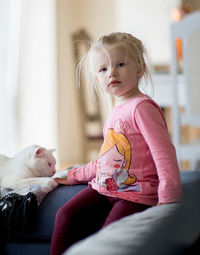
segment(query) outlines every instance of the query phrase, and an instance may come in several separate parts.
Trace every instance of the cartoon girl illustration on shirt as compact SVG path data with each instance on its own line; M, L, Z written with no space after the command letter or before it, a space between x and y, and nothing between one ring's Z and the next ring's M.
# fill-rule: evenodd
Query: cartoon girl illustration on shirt
M131 186L136 180L135 175L130 175L129 170L131 159L131 146L127 138L121 133L117 132L113 129L108 129L105 138L104 142L101 149L99 158L97 162L97 180L99 184L105 188L110 191L123 191L137 188Z

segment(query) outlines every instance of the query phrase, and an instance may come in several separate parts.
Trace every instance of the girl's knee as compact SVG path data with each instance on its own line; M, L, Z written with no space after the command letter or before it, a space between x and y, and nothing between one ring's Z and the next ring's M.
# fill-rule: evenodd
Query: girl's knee
M56 214L55 220L57 223L57 221L61 222L66 221L67 217L69 219L73 213L71 213L70 207L66 206L59 208Z

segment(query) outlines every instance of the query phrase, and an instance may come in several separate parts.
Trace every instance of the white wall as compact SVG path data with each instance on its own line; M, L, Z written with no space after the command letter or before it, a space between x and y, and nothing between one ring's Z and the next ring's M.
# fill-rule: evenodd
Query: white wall
M21 45L20 51L19 72L19 84L20 126L20 143L22 147L35 143L49 148L57 146L57 142L56 105L57 66L56 51L57 47L56 42L56 0L29 0L28 2L24 3L22 11Z
M144 43L149 53L150 58L153 64L169 64L170 60L169 29L169 25L172 21L170 13L173 7L179 4L181 0L169 0L165 1L161 0L116 0L116 23L117 29L131 33L139 37Z
M57 65L56 52L57 48L56 41L56 0L1 0L0 5L2 13L0 31L1 39L0 48L1 58L0 65L1 69L0 74L0 139L0 153L11 156L24 148L32 144L37 144L49 148L57 146L57 109L56 105L57 75Z

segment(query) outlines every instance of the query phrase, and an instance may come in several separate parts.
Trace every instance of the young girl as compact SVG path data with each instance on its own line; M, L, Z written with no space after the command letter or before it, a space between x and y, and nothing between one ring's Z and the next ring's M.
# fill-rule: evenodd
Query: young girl
M51 255L56 255L60 254L75 242L85 237L87 231L89 236L97 218L103 220L102 228L125 216L145 210L152 206L175 202L179 201L182 194L180 175L175 150L169 138L167 127L162 111L154 101L140 91L139 86L142 76L150 77L145 59L145 51L141 41L130 34L124 33L111 33L100 38L98 42L94 43L80 63L81 69L84 63L87 82L89 86L93 86L97 91L102 90L110 95L114 100L114 106L110 115L106 122L103 130L104 140L98 159L83 166L73 168L69 170L59 172L54 176L56 181L61 184L72 185L89 182L89 186L75 196L57 211L52 238Z

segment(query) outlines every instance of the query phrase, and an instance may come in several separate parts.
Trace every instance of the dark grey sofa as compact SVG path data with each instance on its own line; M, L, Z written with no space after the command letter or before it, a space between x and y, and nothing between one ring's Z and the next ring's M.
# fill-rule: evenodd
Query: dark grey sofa
M64 186L60 185L53 191L47 195L38 209L37 213L33 220L32 228L28 231L15 233L15 235L6 243L5 250L5 254L10 255L49 255L50 247L51 236L53 228L55 215L58 209L66 202L78 192L88 185ZM182 181L184 192L188 192L188 183L192 189L192 183L195 183L199 181L199 190L200 188L200 171L182 171L181 174ZM103 219L99 219L97 223L96 216L93 220L92 229L87 229L88 233L93 233L100 229ZM200 208L200 200L198 200L197 204ZM192 222L195 222L195 220L199 221L200 215L199 217ZM191 208L191 210L196 210L196 208ZM192 231L192 226L188 231ZM195 239L194 245L197 245ZM191 250L189 254L193 254ZM197 187L196 183L194 187ZM194 248L191 245L191 249ZM187 254L186 252L182 254ZM200 228L199 233L200 235Z
M31 229L27 231L22 231L14 234L6 244L5 249L5 254L10 255L10 254L17 255L45 255L49 254L51 237L54 223L54 220L57 210L72 197L78 192L88 186L86 185L66 186L60 185L46 196L41 204L38 209L33 221Z

